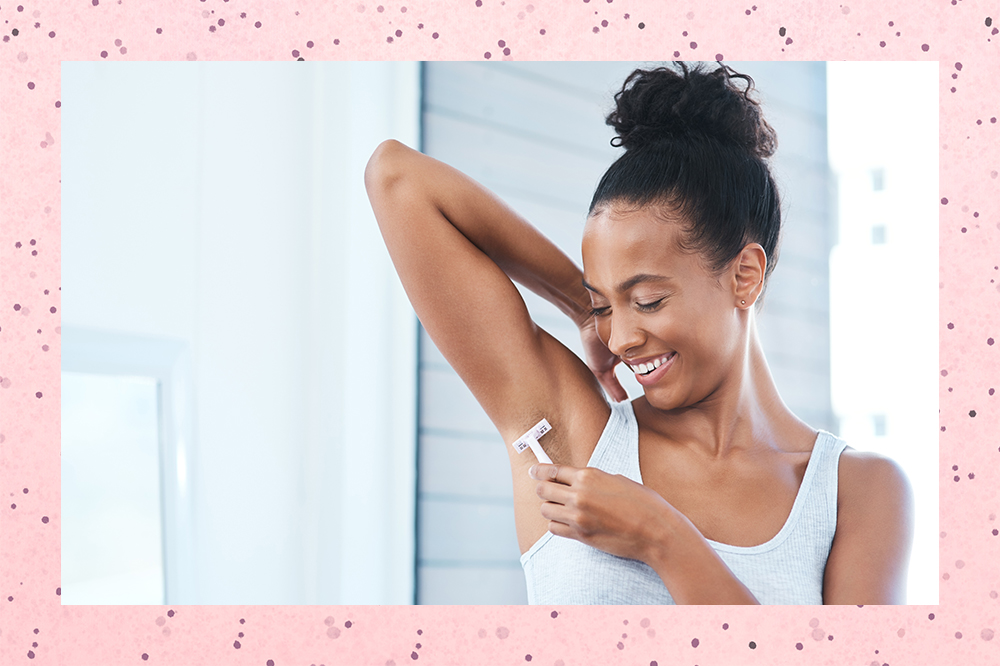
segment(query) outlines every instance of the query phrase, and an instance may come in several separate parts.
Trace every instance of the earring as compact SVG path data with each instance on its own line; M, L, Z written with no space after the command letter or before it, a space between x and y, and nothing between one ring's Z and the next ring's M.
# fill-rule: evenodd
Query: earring
M746 301L745 300L741 300L741 304L744 305L746 304Z

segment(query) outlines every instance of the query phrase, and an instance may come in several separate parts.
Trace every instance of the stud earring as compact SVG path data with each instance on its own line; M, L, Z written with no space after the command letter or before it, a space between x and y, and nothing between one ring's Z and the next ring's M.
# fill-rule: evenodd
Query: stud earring
M741 304L744 305L746 304L746 301L745 300L741 300Z

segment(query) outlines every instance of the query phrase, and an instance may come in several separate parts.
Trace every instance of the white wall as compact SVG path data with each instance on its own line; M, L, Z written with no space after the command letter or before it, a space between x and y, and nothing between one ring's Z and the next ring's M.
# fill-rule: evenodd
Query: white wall
M281 603L410 603L413 593L416 323L380 240L362 185L363 165L379 140L390 137L418 145L419 75L415 63L68 63L63 66L63 205L62 238L63 332L68 344L74 330L181 341L191 353L192 437L186 452L188 494L169 500L184 503L191 553L172 603L276 604Z

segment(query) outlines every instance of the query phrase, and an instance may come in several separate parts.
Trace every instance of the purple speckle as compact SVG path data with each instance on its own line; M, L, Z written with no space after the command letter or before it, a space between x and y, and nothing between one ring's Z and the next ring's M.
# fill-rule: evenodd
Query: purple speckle
M980 636L983 641L989 641L993 639L994 635L994 631L990 628L984 628L981 632Z
M607 20L602 20L601 25L601 26L606 28L609 25Z
M691 642L691 646L694 648L698 647L700 642L698 638L693 638Z
M955 632L955 638L957 639L961 639L963 636L961 632Z
M929 45L925 43L926 44L922 44L921 49L925 52L929 51Z
M793 43L793 41L791 37L787 37L784 44L789 45Z
M220 18L218 21L218 25L221 27L225 25L225 20Z
M995 391L995 389L994 388L990 388L988 392L988 393L990 396L994 395Z
M501 626L496 629L496 637L502 640L508 637L510 633L508 627Z
M692 41L689 45L692 50L696 49L698 45L697 44L696 42Z
M525 657L525 661L530 662L532 659L532 655L530 654L526 654Z
M596 34L600 32L600 28L596 26L595 25L592 29L592 32Z
M928 619L932 621L935 619L935 614L933 613L929 613L928 615Z
M148 659L148 655L147 653L143 653L141 656L141 657L143 661L147 661Z
M553 610L550 614L551 619L552 618L556 618L558 616L558 612Z
M243 632L239 632L238 634L238 638L242 638L244 637L244 633Z
M795 646L797 650L802 650L804 646L803 645L800 641L799 643L796 643Z
M351 628L353 625L353 623L349 620L347 621L346 621L344 626L347 628Z
M617 649L622 650L623 650L625 646L624 645L620 640L617 644Z
M991 337L987 339L987 344L991 347L994 343L995 342L993 338Z
M47 524L49 522L49 518L47 516L43 516L41 519L41 521L43 524Z
M402 32L401 30L397 29L395 32L395 36L397 37L401 37L403 33Z
M975 418L976 416L976 412L975 410L971 410L969 411L969 415L971 418Z
M334 39L333 43L335 44L333 45L338 45L340 44L340 40L338 39Z
M254 24L257 29L261 28L262 24L260 21L258 21Z
M727 623L723 623L722 628L724 630L728 630L729 626L729 624Z
M30 659L34 659L35 655L36 654L32 651L30 649L27 653L28 658Z
M296 58L300 56L300 52L296 49L295 49L291 51L291 55Z
M108 52L106 51L101 51L100 56L103 58L107 58L108 54Z
M156 31L157 34L162 34L162 28L157 28Z
M169 617L173 617L175 614L176 613L172 610L170 610L167 612L167 616Z
M35 87L35 86L34 82L28 82L27 86L29 90L33 90Z
M56 590L56 592L57 596L61 596L61 587L57 587Z
M756 649L757 645L754 641L751 641L748 645L748 646L751 650Z
M439 37L439 33L435 32L431 34L433 39L438 39Z
M489 59L492 57L490 52L485 52L484 54L484 58L488 60Z
M272 659L268 659L266 663L266 666L274 666L274 662Z
M507 47L503 49L503 53L505 56L509 56L511 53L511 51L509 47Z
M637 27L641 30L645 28L645 26L644 22L640 22Z
M880 47L884 48L886 46L886 42L884 41L880 41L879 43Z

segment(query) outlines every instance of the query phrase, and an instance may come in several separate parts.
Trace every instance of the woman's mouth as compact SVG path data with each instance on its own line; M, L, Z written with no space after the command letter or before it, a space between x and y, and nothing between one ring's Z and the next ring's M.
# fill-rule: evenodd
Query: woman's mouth
M652 383L658 380L669 369L676 355L676 351L642 363L634 364L628 363L629 368L634 372L638 381L643 385Z

